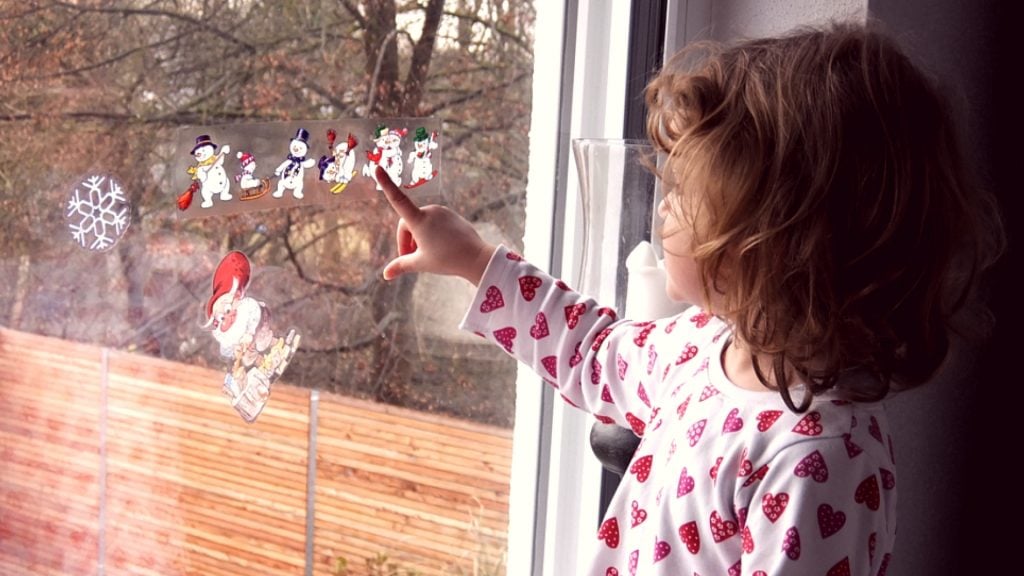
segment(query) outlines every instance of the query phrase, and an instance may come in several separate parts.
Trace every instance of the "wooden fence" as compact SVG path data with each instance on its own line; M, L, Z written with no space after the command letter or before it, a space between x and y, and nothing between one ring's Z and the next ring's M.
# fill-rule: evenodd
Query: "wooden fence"
M315 575L335 576L346 563L349 575L367 574L367 562L382 558L416 574L473 574L473 566L500 563L505 544L511 448L511 431L322 393L317 407L316 476L311 483L307 473L310 442L310 391L277 383L267 407L254 425L244 424L220 393L221 372L29 334L0 329L0 574L109 574L233 576L255 574L295 575L306 573L307 527L313 527L312 566ZM314 516L307 521L307 488L314 486Z

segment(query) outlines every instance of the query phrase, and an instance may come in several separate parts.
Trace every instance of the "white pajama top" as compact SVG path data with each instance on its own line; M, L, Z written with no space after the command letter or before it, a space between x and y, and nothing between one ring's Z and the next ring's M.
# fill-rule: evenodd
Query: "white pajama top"
M806 413L789 412L777 392L740 389L727 379L721 365L721 353L731 334L725 322L695 307L676 317L650 322L618 320L614 311L578 294L501 246L493 255L462 327L494 342L557 388L564 400L604 421L631 428L642 440L596 534L598 552L578 573L604 576L623 575L747 576L802 575L884 575L889 562L896 530L896 472L884 406L816 398Z

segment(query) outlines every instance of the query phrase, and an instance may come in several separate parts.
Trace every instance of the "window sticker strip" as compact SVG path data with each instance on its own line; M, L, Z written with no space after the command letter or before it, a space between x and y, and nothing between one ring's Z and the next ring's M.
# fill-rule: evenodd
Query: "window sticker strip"
M387 119L350 119L187 127L179 130L174 144L176 164L170 178L177 212L182 218L197 218L314 204L328 204L367 199L380 191L374 176L377 165L383 167L397 185L425 196L440 195L440 176L442 145L439 120L434 118L391 118Z

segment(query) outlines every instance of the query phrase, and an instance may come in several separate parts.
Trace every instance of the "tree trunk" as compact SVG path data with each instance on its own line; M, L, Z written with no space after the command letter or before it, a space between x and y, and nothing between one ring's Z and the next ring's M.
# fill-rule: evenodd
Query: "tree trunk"
M118 243L117 248L121 270L126 286L127 307L125 313L125 321L128 329L126 338L120 342L111 342L112 345L137 349L151 355L159 355L161 351L159 341L154 337L152 327L147 327L144 304L145 300L145 288L149 263L145 236L140 235L128 235ZM138 203L134 201L131 205L131 223L138 229L142 228L141 218Z
M430 0L425 10L423 31L414 48L410 67L406 79L401 114L413 116L417 115L422 98L434 49L437 29L441 19L445 0Z
M364 52L366 56L365 71L370 84L372 106L366 111L369 117L393 116L397 112L400 99L400 92L398 84L399 73L398 50L398 33L396 25L396 9L394 0L364 0L366 19L366 29L364 33Z
M398 87L399 68L394 0L366 0L367 28L364 47L367 57L366 68L371 82L376 78L376 85L371 87L376 96L368 112L371 116L415 116L421 102L444 4L444 0L430 0L425 10L423 31L413 50L412 59L403 90ZM412 296L415 285L415 276L404 276L392 282L382 282L372 297L373 320L378 323L389 314L398 312L400 320L387 329L386 337L382 338L374 350L373 362L376 379L374 387L376 397L380 400L402 400L391 396L388 381L407 381L410 376L411 365L408 359L412 332L409 325L413 318ZM373 261L386 262L394 255L392 234L383 233L373 245Z

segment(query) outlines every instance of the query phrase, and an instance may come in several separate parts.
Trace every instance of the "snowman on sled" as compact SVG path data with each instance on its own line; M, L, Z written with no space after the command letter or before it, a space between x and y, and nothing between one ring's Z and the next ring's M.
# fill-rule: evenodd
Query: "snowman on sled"
M255 173L256 165L255 158L251 153L239 151L237 155L240 164L241 170L235 177L241 191L239 198L244 201L257 199L265 195L271 189L271 183L269 178L259 178L255 177Z

